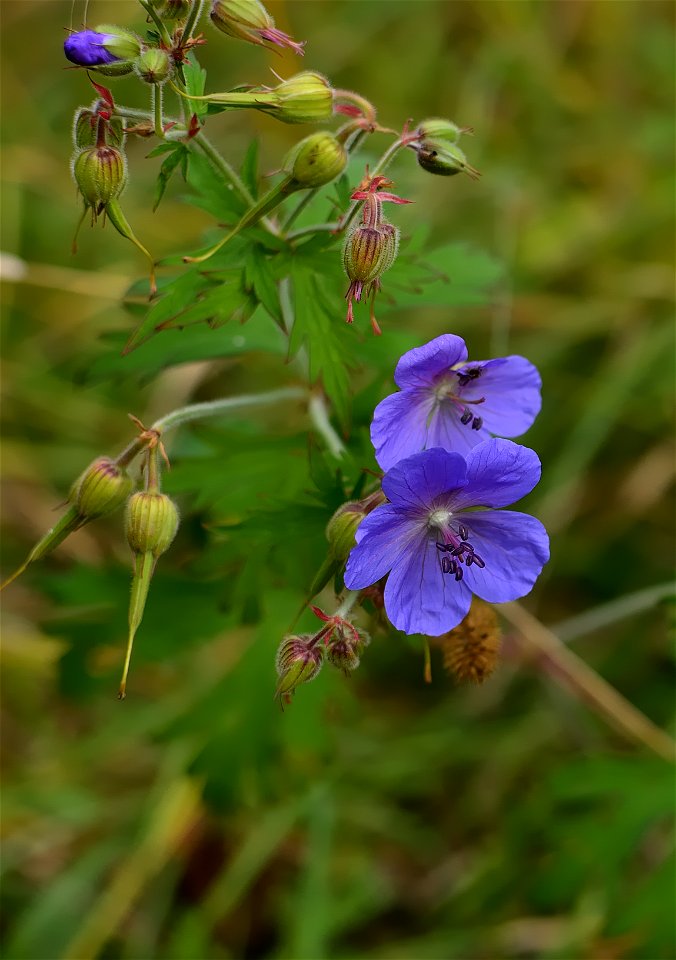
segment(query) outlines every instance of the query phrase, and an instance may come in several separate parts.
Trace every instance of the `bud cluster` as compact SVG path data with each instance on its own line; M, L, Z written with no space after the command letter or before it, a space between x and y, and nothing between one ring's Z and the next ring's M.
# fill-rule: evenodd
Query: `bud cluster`
M333 666L348 675L358 668L363 650L370 642L369 635L338 614L330 616L317 607L311 606L313 613L326 624L314 634L289 635L284 638L278 649L275 663L279 679L275 694L288 703L298 686L315 678L323 665L325 659Z

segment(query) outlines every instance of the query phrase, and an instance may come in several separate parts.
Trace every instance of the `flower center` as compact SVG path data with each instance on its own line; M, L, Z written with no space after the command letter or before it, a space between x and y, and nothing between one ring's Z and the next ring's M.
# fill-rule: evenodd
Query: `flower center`
M445 376L438 384L435 389L435 394L438 404L446 401L450 402L461 412L460 423L465 426L470 426L474 430L480 430L483 425L483 418L474 414L469 405L477 405L485 402L485 397L478 397L472 398L464 395L464 389L482 376L483 368L479 366L459 370L451 370L452 376Z
M463 577L463 564L469 568L473 563L483 569L486 565L484 560L478 555L469 541L470 531L463 523L457 523L452 526L448 524L443 526L440 530L444 542L436 541L436 547L439 552L441 569L444 574L452 574L457 582L461 581Z

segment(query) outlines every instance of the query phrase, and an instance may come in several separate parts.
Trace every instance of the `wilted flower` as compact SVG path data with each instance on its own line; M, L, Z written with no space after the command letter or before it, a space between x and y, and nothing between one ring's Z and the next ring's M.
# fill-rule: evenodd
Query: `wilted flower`
M284 638L277 652L276 659L276 668L279 680L274 696L284 697L288 701L298 686L315 678L323 665L324 648L317 640L316 636L306 634L288 636Z
M506 602L528 594L549 556L548 536L541 523L527 514L491 509L511 504L531 491L540 479L540 462L535 452L507 440L491 439L472 449L465 458L437 447L408 457L391 469L383 479L382 488L390 503L378 507L363 520L356 533L357 546L352 550L345 572L345 585L357 591L378 581L389 572L384 594L386 613L395 627L409 634L420 633L437 636L455 627L468 613L473 593L490 602ZM479 512L476 507L491 508Z
M531 426L541 407L541 380L536 368L526 358L516 355L484 361L468 362L465 342L458 336L445 334L420 347L410 350L401 357L395 370L394 378L401 391L387 397L376 407L371 427L371 436L379 465L386 470L412 454L431 447L439 447L464 454L493 434L510 437L520 436Z

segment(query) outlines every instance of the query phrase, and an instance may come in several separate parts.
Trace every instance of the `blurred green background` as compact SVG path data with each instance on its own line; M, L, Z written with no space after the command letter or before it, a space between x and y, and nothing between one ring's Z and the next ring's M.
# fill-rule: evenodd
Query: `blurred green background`
M302 416L283 410L258 412L250 421L185 430L170 443L175 469L167 481L186 514L178 543L159 565L132 664L130 698L122 705L114 697L123 651L130 564L118 517L84 528L3 595L3 953L8 958L600 958L672 958L674 947L673 766L618 733L514 642L499 672L482 688L456 687L435 655L433 685L424 685L419 647L399 636L377 635L352 680L326 670L282 714L274 699L273 654L320 559L326 511L310 505L280 523L272 559L251 509L248 557L205 530L275 490L268 463L238 474L237 450L279 449L280 471L306 452ZM593 618L560 629L575 651L654 722L673 733L673 653L666 643L673 607L636 601L635 592L665 583L672 571L673 469L674 5L663 1L350 2L269 3L280 27L309 42L303 64L372 99L387 126L436 114L476 128L465 149L483 179L425 177L405 155L390 168L399 193L416 201L396 214L405 234L425 223L433 240L469 242L505 263L505 277L488 307L410 310L389 316L383 337L363 349L380 352L380 375L358 369L354 437L364 450L372 405L387 392L400 344L452 331L468 339L471 358L523 352L543 371L543 413L526 439L543 460L543 483L527 505L551 530L552 560L526 606L549 626L628 597L626 615L592 631ZM127 410L147 421L185 402L285 382L281 360L261 353L174 365L150 380L117 363L115 377L87 378L114 332L131 328L118 300L145 265L111 228L82 231L78 256L69 253L78 207L68 168L72 111L92 98L83 72L65 70L61 46L71 3L3 0L2 13L4 394L4 570L10 571L49 525L73 478L94 456L119 450L131 438ZM129 146L131 178L123 204L140 237L157 257L197 246L212 218L180 202L181 185L173 184L157 214L150 213L159 160L144 160L147 143ZM199 51L212 91L291 72L298 63L205 31L210 43ZM300 133L265 117L244 114L211 119L208 133L237 165L253 135L261 139L262 170L273 170ZM91 1L87 21L143 27L137 3ZM113 86L118 99L143 107L141 85L123 79ZM202 494L191 462L205 463ZM84 7L75 3L72 24L81 27Z

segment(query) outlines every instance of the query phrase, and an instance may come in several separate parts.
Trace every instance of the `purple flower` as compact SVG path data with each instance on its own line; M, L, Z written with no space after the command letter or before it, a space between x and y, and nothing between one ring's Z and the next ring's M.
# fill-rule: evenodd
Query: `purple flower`
M371 433L378 463L386 471L402 459L427 448L436 447L465 454L493 434L511 437L519 436L530 427L541 407L541 379L535 367L521 355L483 361L468 362L465 342L458 336L447 334L438 337L421 347L412 349L401 357L396 368L394 378L401 391L385 398L375 409Z
M475 510L479 507L495 508L509 505L531 491L540 478L540 462L535 452L505 439L490 439L473 448L466 457L435 448L407 457L385 475L381 486L390 503L375 508L359 525L344 577L347 588L361 590L389 574L384 594L386 612L393 625L404 632L440 635L455 627L468 612L473 593L489 602L506 602L528 594L549 556L548 535L539 520L515 511Z
M64 43L64 50L66 58L71 62L80 66L90 67L109 64L117 62L120 58L111 53L104 44L115 40L114 36L89 29L69 34Z

